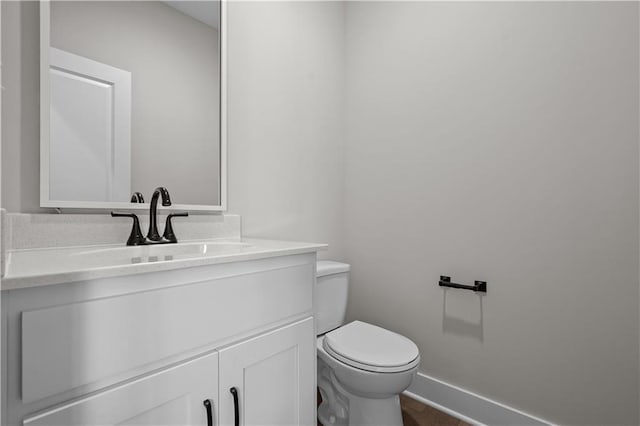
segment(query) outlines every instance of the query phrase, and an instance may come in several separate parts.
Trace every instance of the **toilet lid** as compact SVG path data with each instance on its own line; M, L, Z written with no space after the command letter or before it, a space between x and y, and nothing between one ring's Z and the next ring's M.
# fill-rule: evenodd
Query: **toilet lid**
M394 372L405 371L417 365L419 361L419 352L417 346L409 339L401 335L379 327L360 321L355 321L326 334L323 345L326 351L336 358L354 367L369 371L382 372Z

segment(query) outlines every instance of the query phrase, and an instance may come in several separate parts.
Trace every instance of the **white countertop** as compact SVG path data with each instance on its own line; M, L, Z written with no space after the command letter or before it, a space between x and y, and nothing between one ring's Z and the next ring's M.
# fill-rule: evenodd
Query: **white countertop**
M315 252L328 246L324 244L255 239L243 239L241 240L225 240L193 241L174 244L128 247L120 245L82 246L57 248L14 250L7 253L6 273L2 280L2 290L8 290L103 278L170 270L223 263L252 260L277 256Z

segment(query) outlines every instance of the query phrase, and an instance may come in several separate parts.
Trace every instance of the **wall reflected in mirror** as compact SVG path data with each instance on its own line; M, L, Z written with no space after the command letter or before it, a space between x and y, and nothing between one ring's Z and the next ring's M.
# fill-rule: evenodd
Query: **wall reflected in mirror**
M220 3L212 1L51 1L50 6L50 41L49 94L50 100L49 143L49 199L57 201L102 202L129 202L132 192L140 192L148 197L158 185L168 187L174 204L220 205L220 62L219 41Z

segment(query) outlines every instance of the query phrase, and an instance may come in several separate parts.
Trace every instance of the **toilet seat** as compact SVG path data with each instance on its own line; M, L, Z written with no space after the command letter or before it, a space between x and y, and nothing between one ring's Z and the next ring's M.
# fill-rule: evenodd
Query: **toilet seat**
M323 347L328 354L347 365L370 372L391 373L406 371L415 367L419 362L419 352L417 346L409 339L401 335L379 327L360 321L354 321L326 334L323 340Z

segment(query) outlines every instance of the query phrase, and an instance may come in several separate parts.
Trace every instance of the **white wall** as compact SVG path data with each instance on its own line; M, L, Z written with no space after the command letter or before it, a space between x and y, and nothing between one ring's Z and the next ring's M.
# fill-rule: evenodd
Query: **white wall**
M349 315L404 333L418 343L423 357L420 371L560 424L638 424L638 5L634 3L480 2L350 2L347 7L347 118L345 220L346 257L353 267ZM483 299L461 290L446 293L436 284L441 273L467 284L478 278L488 280L488 294Z
M229 2L229 211L243 216L243 234L258 237L329 242L330 250L320 256L340 258L342 254L343 121L344 33L343 3L335 2Z
M39 208L39 38L38 1L12 2L2 1L0 5L2 13L2 99L5 106L2 110L2 207L11 212L38 212L43 210Z

